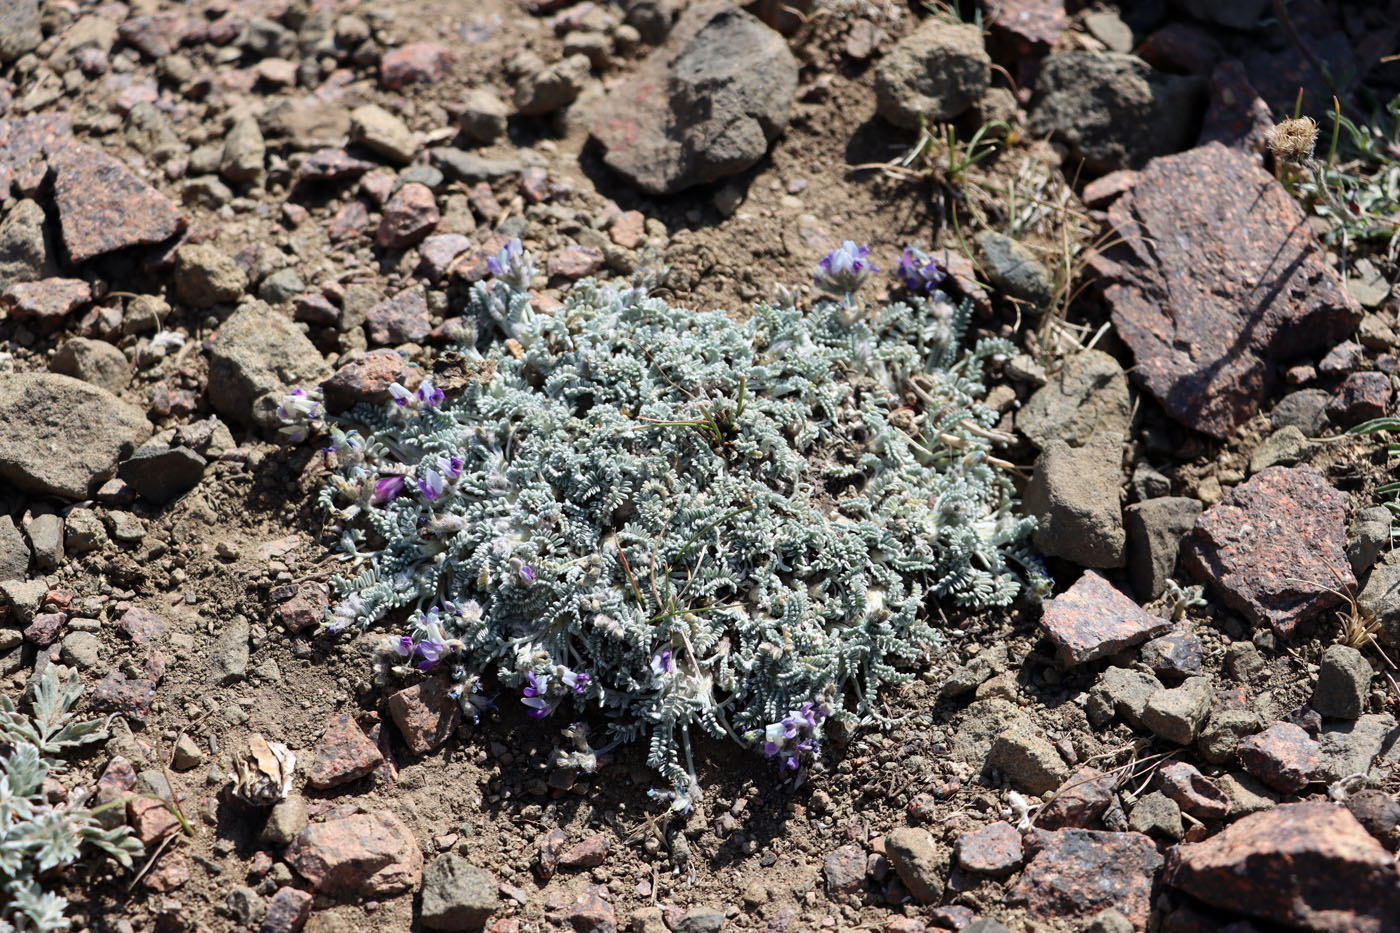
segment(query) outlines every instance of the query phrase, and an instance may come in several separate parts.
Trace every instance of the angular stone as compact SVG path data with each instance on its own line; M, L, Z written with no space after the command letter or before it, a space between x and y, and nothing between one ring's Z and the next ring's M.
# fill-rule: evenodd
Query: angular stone
M1052 53L1043 62L1036 83L1036 98L1028 126L1035 135L1051 134L1070 148L1072 161L1083 161L1085 169L1096 175L1123 168L1142 168L1151 158L1182 150L1192 144L1205 103L1205 83L1198 78L1158 73L1136 56L1121 53L1068 51Z
M286 861L319 892L336 898L387 897L418 889L422 878L423 857L412 834L397 816L384 810L372 813L355 814L306 826L287 849Z
M852 842L837 848L824 859L823 871L827 892L834 897L859 893L864 889L866 873L866 853L863 847Z
M471 240L466 236L456 233L429 236L419 244L419 253L420 259L419 274L424 275L430 282L438 282L445 276L453 260L472 247Z
M421 42L410 44L385 52L380 59L380 83L386 90L399 90L410 84L433 84L443 79L451 62L451 56L447 49L434 43Z
M1319 745L1302 728L1291 723L1279 722L1260 733L1241 740L1237 748L1237 754L1244 769L1270 786L1286 793L1297 793L1306 787L1320 764Z
M1128 816L1128 826L1132 831L1159 838L1164 838L1175 841L1181 838L1183 831L1181 809L1177 802L1160 792L1154 791L1143 796L1133 805Z
M62 517L56 514L41 514L33 517L26 530L36 569L46 573L54 571L62 564L64 557L64 537Z
M421 920L427 928L436 930L463 931L480 929L499 907L498 882L489 872L471 865L459 856L449 854L440 857L426 867L423 878Z
M1388 713L1362 715L1354 721L1333 721L1325 723L1319 735L1317 748L1319 761L1314 780L1330 783L1358 774L1370 774L1372 778L1383 780L1400 746L1400 731L1393 716ZM1376 764L1376 759L1385 756L1380 764Z
M1242 613L1256 625L1269 624L1286 639L1298 624L1341 602L1340 591L1356 585L1346 554L1346 499L1309 466L1268 468L1230 491L1221 502L1205 511L1183 543L1183 561L1192 574L1209 584L1226 604Z
M984 47L980 30L971 25L953 25L937 17L928 20L898 43L880 62L875 73L876 106L878 114L894 125L906 129L919 129L921 117L930 124L946 121L961 115L985 94L990 82L991 60Z
M1041 829L1051 830L1067 828L1095 828L1103 814L1115 803L1116 778L1090 766L1081 766L1055 790L1053 797L1037 814L1037 824Z
M982 828L961 834L955 843L955 854L959 865L965 870L1002 878L1012 873L1019 868L1024 858L1021 835L1011 824L1005 821L998 821Z
M582 892L566 910L565 917L577 933L617 933L616 915L613 907L604 896L607 889L592 884Z
M1047 310L1053 299L1053 289L1048 271L1031 250L1014 239L989 229L978 234L975 240L982 262L982 268L989 282L996 290L1009 298L1024 303L1037 312Z
M1148 703L1162 688L1161 683L1149 673L1117 667L1109 667L1103 671L1094 689L1096 694L1101 694L1112 707L1109 719L1114 710L1131 725L1140 726Z
M341 149L325 148L317 151L304 159L297 168L293 180L293 187L308 182L314 184L320 183L337 184L359 176L376 167L374 162L353 157Z
M577 279L596 273L602 264L603 254L600 250L581 246L569 246L550 257L547 264L547 272L551 277L557 276L569 279Z
M1248 471L1251 476L1269 467L1278 465L1291 466L1296 464L1304 458L1311 446L1301 429L1295 426L1288 425L1275 432L1259 444L1251 454Z
M319 382L330 374L319 351L291 320L275 312L264 303L253 301L243 305L221 325L209 348L210 364L209 401L220 414L237 423L248 424L254 420L253 402L269 393L284 393L297 386L308 386Z
M46 278L38 281L10 284L0 295L0 299L10 315L17 319L36 319L44 323L57 323L91 300L91 286L82 279Z
M1165 496L1127 505L1122 512L1128 544L1128 565L1134 589L1142 599L1156 599L1165 591L1167 583L1175 571L1182 539L1194 526L1202 510L1202 503L1195 498Z
M1185 762L1174 762L1162 767L1158 774L1162 792L1177 803L1184 811L1201 820L1222 820L1230 813L1230 801L1224 792L1210 779L1193 766Z
M197 486L207 465L206 459L188 448L153 445L140 448L118 466L118 477L141 497L158 506L164 506Z
M1108 208L1112 232L1121 242L1089 260L1102 282L1116 331L1135 354L1134 375L1178 422L1218 438L1226 437L1274 393L1276 368L1350 335L1361 318L1361 309L1347 294L1312 233L1301 207L1257 161L1217 143L1155 160L1143 172L1136 186Z
M1206 761L1216 764L1223 764L1234 759L1240 740L1259 731L1264 726L1257 713L1251 710L1231 709L1216 709L1211 715L1198 740L1197 746Z
M1169 850L1163 881L1215 907L1289 927L1336 933L1380 933L1391 928L1394 918L1400 915L1400 890L1390 854L1369 834L1344 806L1328 802L1312 801L1282 805L1244 817L1203 842L1178 846Z
M508 126L509 107L489 88L477 88L466 92L457 120L459 127L468 138L479 143L490 144L506 134Z
M1016 416L1016 427L1040 449L1056 438L1076 447L1083 446L1096 437L1113 437L1121 439L1126 436L1131 413L1127 379L1117 361L1102 351L1086 350L1069 358L1047 384L1036 391Z
M195 308L208 308L221 303L233 303L241 297L248 284L247 275L233 259L211 246L204 244L186 244L177 248L175 256L175 292L178 299Z
M409 748L417 755L423 755L444 743L452 734L461 720L462 715L459 703L451 696L451 684L443 677L435 677L391 695L388 702L390 714Z
M1204 653L1200 639L1190 632L1178 632L1161 636L1144 644L1140 654L1141 660L1158 675L1168 675L1174 677L1187 677L1201 673Z
M1346 645L1334 644L1323 650L1318 676L1311 701L1312 707L1325 717L1355 719L1363 713L1368 702L1373 671L1369 662L1359 651Z
M1062 666L1069 667L1117 653L1128 647L1171 630L1171 622L1144 611L1096 571L1085 571L1076 583L1045 606L1041 622L1057 649L1057 659Z
M1343 427L1350 427L1367 420L1383 417L1392 408L1393 394L1390 378L1384 373L1372 371L1352 373L1346 377L1327 406L1327 414L1332 422Z
M31 553L22 533L18 529L10 516L0 514L0 581L17 580L26 580Z
M1119 911L1139 929L1146 928L1158 872L1164 861L1151 839L1143 834L1070 829L1053 832L1037 831L1034 835L1034 856L1009 894L1010 902L1023 905L1034 919L1084 920L1109 906Z
M392 249L405 249L417 244L436 229L441 219L433 191L423 184L410 183L404 185L393 195L385 206L376 234L376 242L380 245Z
M782 37L729 2L705 2L688 7L665 45L653 52L635 73L609 92L590 131L605 149L604 162L649 194L668 194L737 174L757 163L786 125L798 74L797 62Z
M334 787L366 776L384 762L384 756L349 714L345 713L337 717L318 742L306 781L309 787L323 789Z
M606 859L610 847L608 837L602 834L594 834L565 849L559 856L558 865L567 869L591 868L601 865Z
M1380 626L1379 639L1388 648L1400 648L1400 554L1392 552L1372 568L1365 586L1357 597L1358 606L1373 617Z
M239 616L228 622L225 628L220 632L208 654L208 665L216 683L226 685L234 683L241 679L246 673L250 655L249 640L251 633L250 625L245 618Z
M1051 48L1062 34L1067 22L1064 0L987 0L987 24L994 35L1011 46L1018 54L1025 55Z
M141 411L100 388L64 375L50 373L0 374L0 475L23 490L75 499L87 498L115 472L118 460L151 434L152 428Z
M8 0L0 8L0 64L8 64L38 46L43 40L43 34L38 0Z
M70 259L76 264L123 248L159 243L182 231L186 222L178 207L114 158L101 151L79 143L69 143L49 153L49 160L54 172L54 198L58 209L63 240Z
M413 134L401 119L378 105L367 104L351 111L350 140L384 157L395 164L408 166L419 149L419 145Z
M1016 787L1037 795L1048 793L1060 786L1069 775L1069 770L1056 748L1028 721L1022 720L996 736L986 760L986 767L1004 772Z
M251 183L260 178L263 172L266 153L266 145L257 121L251 116L246 116L235 121L225 140L220 160L219 171L224 178L233 183Z
M1193 742L1210 713L1213 695L1210 679L1206 677L1191 677L1177 687L1169 689L1161 689L1150 696L1142 713L1142 723L1158 736L1182 745L1187 745Z
M143 724L149 714L156 690L164 670L163 659L156 653L146 663L143 677L128 677L122 670L112 671L95 686L91 700L91 707L94 711L117 713L134 723Z
M262 840L277 846L288 846L308 824L308 803L305 797L294 793L272 806L261 834Z
M310 893L288 886L283 886L277 890L268 903L266 911L258 933L298 933L302 929L310 915L313 897Z
M886 857L905 886L915 899L924 903L933 903L941 899L945 887L944 878L947 868L947 855L937 848L930 833L923 828L899 827L889 832L885 838Z
M395 381L413 391L422 380L422 371L408 363L401 352L388 347L370 351L341 367L333 376L321 383L324 401L329 412L339 414L360 403L381 404L389 399L388 388Z
M0 282L12 283L33 281L53 276L56 269L50 238L46 231L46 219L44 211L35 201L26 199L19 201L0 218ZM6 184L2 159L0 159L0 196ZM0 120L0 158L4 153L3 140L4 124Z
M131 381L131 367L123 353L111 343L82 337L74 337L67 340L61 345L48 366L52 372L70 376L92 384L115 394L125 389Z
M1118 493L1121 477L1121 440L1112 437L1096 439L1084 447L1072 448L1062 441L1052 440L1042 449L1024 497L1024 510L1038 519L1033 541L1044 554L1065 558L1086 567L1107 568L1124 566L1125 535Z
M366 313L365 329L371 343L395 345L410 342L421 342L428 334L431 329L428 307L421 287L415 286L405 289L369 309Z

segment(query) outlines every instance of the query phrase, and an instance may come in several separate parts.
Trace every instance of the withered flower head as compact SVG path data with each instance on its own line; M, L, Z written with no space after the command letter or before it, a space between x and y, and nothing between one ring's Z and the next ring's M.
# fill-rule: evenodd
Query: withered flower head
M1318 134L1317 122L1308 117L1282 120L1267 132L1267 142L1276 159L1289 164L1301 164L1312 157Z

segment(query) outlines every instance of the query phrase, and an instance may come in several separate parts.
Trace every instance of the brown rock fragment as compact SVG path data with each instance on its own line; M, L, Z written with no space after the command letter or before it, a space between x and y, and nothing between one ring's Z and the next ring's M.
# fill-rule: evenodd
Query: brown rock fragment
M1056 597L1045 607L1041 622L1057 648L1057 657L1062 666L1069 667L1114 654L1130 646L1167 632L1173 627L1170 622L1145 611L1095 571L1087 570L1069 590Z
M1300 792L1311 780L1320 763L1319 744L1300 727L1291 723L1279 722L1260 733L1242 739L1237 748L1238 757L1245 770L1273 788L1288 793Z
M422 755L443 744L461 721L462 714L458 701L450 695L451 685L444 677L435 677L391 695L388 703L390 713L406 743L415 754Z
M286 858L289 864L319 892L338 898L385 897L416 889L421 881L423 858L411 831L392 813L380 812L356 814L309 825L299 833L287 851Z
M375 770L384 760L383 755L348 713L344 713L335 720L322 736L316 747L307 780L309 787L321 789L333 787L361 778Z
M1035 854L1010 893L1011 902L1024 905L1033 918L1044 920L1056 919L1084 920L1111 906L1128 918L1136 929L1145 929L1163 859L1150 837L1137 833L1068 829L1055 832L1037 831L1034 835Z

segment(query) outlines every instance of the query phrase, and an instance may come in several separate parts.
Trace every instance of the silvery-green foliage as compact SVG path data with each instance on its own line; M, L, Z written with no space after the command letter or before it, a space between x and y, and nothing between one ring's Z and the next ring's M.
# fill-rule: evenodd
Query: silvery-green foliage
M342 556L360 571L337 580L329 627L364 626L407 607L409 633L393 644L406 661L451 675L474 715L481 674L521 691L531 714L542 719L562 704L602 713L613 742L647 738L651 763L683 790L693 777L689 738L694 729L759 747L791 767L817 747L824 718L879 719L873 704L880 686L905 680L922 652L941 645L932 604L940 599L970 607L1004 606L1022 586L1013 564L1035 567L1022 549L1033 520L1017 515L1012 484L989 450L995 414L980 402L986 363L1013 351L1008 342L987 338L965 353L958 345L971 311L939 292L875 308L849 294L803 309L760 304L743 324L725 314L672 307L642 288L579 282L555 313L536 312L519 278L498 273L494 282L473 287L466 312L486 337L460 346L463 388L450 400L429 385L413 393L397 388L390 405L357 407L331 431L336 471L321 500L342 523Z
M64 913L67 901L58 894L42 890L38 877L56 867L71 864L78 858L85 843L107 852L128 868L143 848L125 826L105 830L85 804L86 796L70 788L66 799L52 804L43 790L44 779L62 767L62 761L50 756L83 743L107 738L102 721L77 720L71 711L82 690L76 671L60 680L56 665L50 665L43 674L34 698L32 718L19 712L8 697L0 697L0 896L0 933L63 930L70 928Z

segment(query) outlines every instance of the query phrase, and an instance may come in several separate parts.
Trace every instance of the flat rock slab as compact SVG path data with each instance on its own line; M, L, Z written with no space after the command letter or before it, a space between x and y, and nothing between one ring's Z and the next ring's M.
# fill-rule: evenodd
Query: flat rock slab
M1153 841L1146 835L1130 832L1109 832L1069 829L1054 832L1038 831L1029 840L1036 852L1010 893L1009 901L1023 905L1035 919L1048 920L1057 918L1085 920L1107 908L1115 908L1139 929L1145 929L1163 859Z
M1293 928L1341 933L1373 933L1393 929L1395 917L1400 916L1400 887L1390 854L1368 833L1345 806L1320 800L1282 805L1244 817L1204 842L1176 846L1168 851L1163 881L1213 906Z
M1126 648L1170 631L1172 623L1145 611L1094 570L1085 572L1075 584L1051 601L1044 609L1042 624L1057 648L1058 660L1062 666L1069 667L1114 654Z
M140 178L118 160L97 149L77 143L70 143L50 153L49 161L55 171L54 196L58 208L63 240L72 261L77 263L124 248L161 243L183 230L187 221L178 206Z
M151 435L153 429L142 411L100 388L65 375L50 373L0 375L0 475L26 491L62 496L74 500L87 498L116 471L118 460Z
M292 842L286 854L286 861L320 893L339 898L373 897L380 898L416 890L422 879L423 857L411 832L399 818L390 813L381 812L354 814L305 827Z
M756 164L785 127L798 76L797 63L783 38L756 18L727 2L706 2L686 10L666 43L652 54L632 76L608 94L590 131L606 150L604 162L649 194L668 194L739 173Z
M1177 421L1221 439L1254 414L1275 388L1277 366L1336 343L1354 331L1363 314L1324 255L1299 205L1255 159L1215 142L1186 152L1152 160L1134 186L1109 207L1109 222L1118 244L1090 261L1102 281L1116 331L1136 356L1133 374Z
M1182 544L1182 560L1195 576L1208 583L1226 604L1247 616L1256 625L1270 624L1283 638L1289 636L1298 624L1343 601L1340 592L1356 585L1346 553L1346 498L1309 466L1268 468L1231 490L1219 503L1204 512Z

